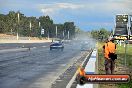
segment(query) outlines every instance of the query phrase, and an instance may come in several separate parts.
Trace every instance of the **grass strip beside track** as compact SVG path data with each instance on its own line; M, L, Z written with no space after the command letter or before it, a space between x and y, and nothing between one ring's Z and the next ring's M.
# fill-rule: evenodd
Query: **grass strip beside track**
M100 83L99 88L132 88L132 44L128 44L127 46L126 61L127 65L126 68L124 64L125 60L125 48L123 43L122 46L118 45L117 46L117 50L116 52L118 56L118 58L115 63L116 63L115 72L115 74L130 74L131 78L130 82L128 83L126 83L122 84L124 83L114 84L101 84ZM102 51L102 47L104 43L100 42L98 42L98 60L99 70L99 74L105 74L104 61L104 57Z

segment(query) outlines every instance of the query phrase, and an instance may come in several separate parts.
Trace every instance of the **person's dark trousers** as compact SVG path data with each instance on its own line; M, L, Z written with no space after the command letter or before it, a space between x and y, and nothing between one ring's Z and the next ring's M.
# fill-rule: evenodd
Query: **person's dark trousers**
M112 59L111 61L111 74L114 74L115 64L115 63Z
M105 62L105 66L106 74L114 74L114 71L115 65L114 61L110 59L106 59Z

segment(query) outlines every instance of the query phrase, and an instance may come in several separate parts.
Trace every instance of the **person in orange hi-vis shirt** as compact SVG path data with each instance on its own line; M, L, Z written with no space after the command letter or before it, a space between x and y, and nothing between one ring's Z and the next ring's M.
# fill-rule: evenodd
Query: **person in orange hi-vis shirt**
M103 47L104 52L105 64L104 62L106 73L107 74L113 74L114 72L115 64L115 60L117 57L115 53L116 49L116 44L114 42L114 38L109 38L107 42L105 43Z

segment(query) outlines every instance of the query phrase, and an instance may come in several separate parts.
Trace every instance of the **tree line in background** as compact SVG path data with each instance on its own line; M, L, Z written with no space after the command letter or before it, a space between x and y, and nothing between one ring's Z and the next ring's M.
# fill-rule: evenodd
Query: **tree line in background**
M91 36L95 39L101 41L103 41L107 39L111 34L111 32L104 28L102 28L98 30L92 30L91 32Z
M55 38L55 37L59 38L63 39L61 38L69 39L67 38L72 39L74 36L75 38L75 27L74 22L66 22L63 24L54 24L53 20L48 16L41 16L38 18L31 16L33 17L28 17L24 15L24 14L20 12L8 11L10 12L6 15L2 14L0 14L0 33L11 34L12 34L16 35L18 32L19 36L30 37L28 36L35 37L48 37L49 35L49 38ZM41 29L44 29L44 34L41 34ZM57 27L57 34L56 31L56 25ZM19 12L19 17L18 18L18 14Z

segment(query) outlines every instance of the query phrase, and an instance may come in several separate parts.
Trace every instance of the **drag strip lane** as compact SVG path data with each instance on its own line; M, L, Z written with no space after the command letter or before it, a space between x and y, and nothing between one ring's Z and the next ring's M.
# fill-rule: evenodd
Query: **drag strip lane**
M31 50L30 52L17 52L20 56L24 56L25 54L30 55L25 57L20 57L20 58L5 62L0 63L3 64L3 67L0 68L0 88L31 88L34 86L36 86L36 88L42 88L42 86L48 86L45 88L48 88L55 79L55 78L59 76L64 69L66 69L69 64L74 62L73 58L79 55L82 55L79 53L81 53L80 49L72 47L72 45L66 45L64 51L56 51L58 50L49 51L49 48L44 48ZM17 56L15 53L9 53L8 56L9 57L5 56L7 54L4 54L3 59L10 59ZM11 58L7 58L10 57L10 56L11 54ZM52 78L54 79L49 79Z

